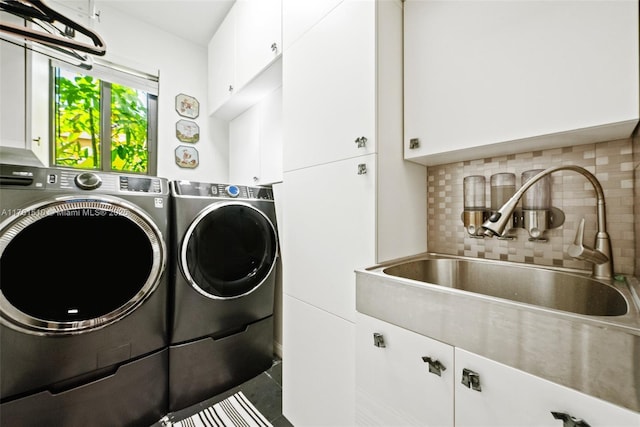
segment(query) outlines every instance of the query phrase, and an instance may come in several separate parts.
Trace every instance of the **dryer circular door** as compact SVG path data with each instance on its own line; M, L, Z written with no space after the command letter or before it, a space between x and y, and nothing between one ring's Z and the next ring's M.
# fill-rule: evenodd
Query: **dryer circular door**
M200 212L188 228L182 241L180 256L180 264L185 278L196 291L211 299L228 299L237 298L251 293L263 283L274 269L277 256L277 237L273 224L263 212L248 204L240 202L224 202L211 205Z
M151 295L158 285L166 264L166 246L161 233L151 218L139 208L122 199L107 196L93 197L63 196L18 210L0 225L0 307L2 324L17 330L38 335L69 334L83 333L111 324L135 310Z

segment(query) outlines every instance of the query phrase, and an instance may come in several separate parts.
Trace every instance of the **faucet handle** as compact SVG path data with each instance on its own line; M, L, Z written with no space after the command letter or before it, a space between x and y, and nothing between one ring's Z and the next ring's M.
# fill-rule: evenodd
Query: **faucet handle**
M597 250L584 246L583 242L584 238L584 233L585 219L582 218L578 227L573 243L568 246L567 253L572 257L585 260L597 264L601 264L608 261L608 257L604 254Z
M580 222L573 242L571 246L570 244L568 251L571 256L575 256L571 254L572 248L576 247L581 248L583 247L584 235L584 231L585 221L584 217L583 217Z

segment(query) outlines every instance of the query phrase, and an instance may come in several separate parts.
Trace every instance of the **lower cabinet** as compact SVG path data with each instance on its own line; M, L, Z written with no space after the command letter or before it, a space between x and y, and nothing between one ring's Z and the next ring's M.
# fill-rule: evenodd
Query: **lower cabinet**
M520 427L535 426L564 427L640 427L640 414L532 375L459 348L454 347L369 316L357 312L356 321L356 425L451 426L491 426Z
M517 426L521 427L536 426L563 427L640 427L640 414L599 399L499 363L456 347L455 352L456 371L455 376L455 426Z
M356 424L363 426L453 426L454 408L454 347L448 345L366 315L356 313Z
M354 400L355 378L353 367L354 361L354 323L289 295L285 293L283 297L283 319L296 319L283 325L283 343L285 350L283 368L283 390L282 399L283 413L294 426L354 426Z

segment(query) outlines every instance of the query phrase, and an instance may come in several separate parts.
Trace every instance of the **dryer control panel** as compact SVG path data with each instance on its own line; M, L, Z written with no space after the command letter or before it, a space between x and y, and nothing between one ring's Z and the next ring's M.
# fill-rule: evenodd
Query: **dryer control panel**
M173 181L173 190L175 195L220 198L254 200L274 200L272 187L258 186L247 186L228 184L207 183L187 181Z

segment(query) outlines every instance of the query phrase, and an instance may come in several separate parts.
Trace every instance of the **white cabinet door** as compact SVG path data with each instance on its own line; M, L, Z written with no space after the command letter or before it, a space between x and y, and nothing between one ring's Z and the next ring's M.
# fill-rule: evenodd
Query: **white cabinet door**
M255 106L244 113L237 117L229 123L229 182L236 184L255 185L259 183L260 167L260 111L259 106Z
M252 107L229 122L229 181L237 184L256 185L266 185L282 181L282 90L278 89Z
M233 94L235 82L235 13L234 8L232 8L219 28L210 41L208 47L208 85L209 113L213 113L221 107Z
M282 0L283 26L283 41L285 50L298 40L302 35L316 24L343 0Z
M640 423L640 414L518 370L458 348L455 348L455 418L457 427L478 426L493 426L518 427L536 426L563 427L563 421L554 417L553 412L582 420L592 427L637 427ZM474 390L462 384L465 369L477 374L480 391ZM573 425L567 422L566 426Z
M283 279L284 292L301 300L353 322L355 313L355 267L375 264L375 198L376 154L370 155L284 173L284 216ZM367 173L358 174L360 167L366 167Z
M282 154L282 88L279 88L263 100L260 104L260 171L258 183L262 184L270 184L283 181Z
M463 159L469 148L476 148L472 158L481 158L508 149L512 152L540 149L541 143L573 145L582 141L550 136L569 131L581 132L581 138L628 137L639 118L638 49L638 2L634 0L610 1L538 1L516 2L406 0L405 8L405 157L418 160L448 152L450 157L440 156L440 164ZM519 143L497 149L491 145L515 140ZM419 138L420 148L410 150L410 139ZM611 127L612 134L602 133L602 127ZM536 138L529 143L525 138Z
M281 21L281 0L238 0L234 6L236 15L236 85L240 88L261 72L265 67L281 53Z
M375 1L345 0L292 46L283 57L283 81L287 82L283 97L284 113L287 123L284 132L285 141L293 141L284 146L284 170L288 171L375 152L375 113L376 109L375 62ZM355 141L363 136L368 139L366 146L359 148Z
M286 361L283 365L283 412L291 423L296 426L354 426L354 388L355 376L353 367L354 357L354 324L285 294L283 298L283 356Z
M364 426L429 426L438 427L453 426L454 420L454 351L453 347L363 314L356 313L356 424Z

